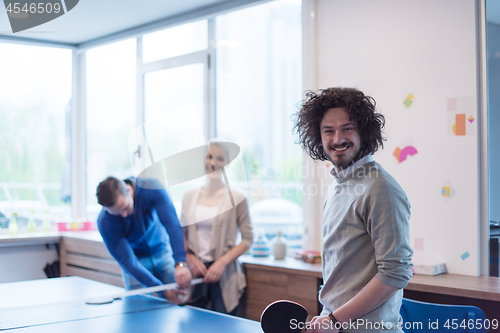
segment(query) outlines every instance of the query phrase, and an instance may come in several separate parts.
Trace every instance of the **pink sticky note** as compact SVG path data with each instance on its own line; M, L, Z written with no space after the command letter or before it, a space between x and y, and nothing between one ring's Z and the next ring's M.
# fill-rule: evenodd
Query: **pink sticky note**
M457 105L457 98L455 97L453 98L448 98L447 101L447 110L450 111L456 111Z
M414 241L414 248L415 250L419 250L419 251L423 250L424 246L424 239L422 238L415 238Z

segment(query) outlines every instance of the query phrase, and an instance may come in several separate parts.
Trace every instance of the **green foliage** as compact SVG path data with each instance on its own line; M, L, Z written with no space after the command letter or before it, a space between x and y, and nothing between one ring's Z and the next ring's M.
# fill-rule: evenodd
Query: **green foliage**
M15 183L23 182L30 183L57 183L61 182L65 159L64 142L64 110L51 110L42 102L38 101L28 105L12 105L5 103L0 104L0 148L0 182ZM29 190L14 191L17 199L28 200L32 199L33 195Z
M15 200L30 200L35 201L39 200L36 190L32 189L10 189L10 193L14 201Z
M256 166L258 161L256 156L252 151L248 150L244 150L242 153L243 158L245 163L246 172L250 177L250 175L254 176L258 173L258 169L255 169L254 166Z
M52 207L57 206L68 206L72 204L63 202L60 198L60 191L58 190L45 190L44 192L45 198L47 201L48 206Z

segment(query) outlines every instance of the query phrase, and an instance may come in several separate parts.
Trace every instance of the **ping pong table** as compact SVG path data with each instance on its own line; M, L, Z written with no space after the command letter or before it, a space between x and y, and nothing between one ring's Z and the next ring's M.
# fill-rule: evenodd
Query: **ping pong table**
M78 333L82 332L131 333L142 332L146 333L167 332L171 333L184 332L222 333L229 332L254 333L262 332L259 322L249 320L189 306L181 306L170 303L163 299L147 295L139 295L122 298L107 304L93 305L87 304L85 300L124 293L124 289L77 277L60 278L0 284L0 331L25 333L66 332Z

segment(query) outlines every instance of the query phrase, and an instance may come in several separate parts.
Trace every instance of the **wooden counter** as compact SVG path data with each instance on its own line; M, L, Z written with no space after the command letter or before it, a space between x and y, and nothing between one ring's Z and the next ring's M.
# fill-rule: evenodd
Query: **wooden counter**
M0 247L24 246L29 245L34 245L53 244L60 243L61 238L61 234L57 232L51 232L47 233L34 233L36 234L21 233L15 236L11 236L10 234L6 233L0 235Z
M322 278L322 266L318 263L314 264L308 263L292 258L286 258L283 260L276 260L272 257L263 258L259 258L253 257L249 255L242 255L239 260L243 263L246 268L253 268L258 267L259 269L276 272L281 272L288 273L292 272L298 275L310 276L318 278Z
M307 309L311 319L314 316L319 314L321 310L321 306L318 301L318 292L322 281L321 264L312 264L291 258L287 258L284 260L275 260L271 257L265 258L256 258L246 255L239 257L244 266L247 281L246 298L246 318L254 320L259 320L262 312L267 305L277 300L285 299L294 301L300 303Z
M63 236L61 242L61 257L60 261L61 267L61 277L70 276L78 276L120 287L124 287L121 276L121 269L119 265L109 253L104 244L101 236L98 231L85 232L74 232Z
M445 295L470 298L500 302L500 278L496 277L477 276L469 276L449 274L436 275L438 276L416 275L413 276L405 290L412 291L431 293L439 295ZM499 315L500 313L500 306L499 308Z
M38 232L31 234L25 232L17 234L16 236L12 236L6 232L0 234L0 247L22 246L31 245L61 243L62 237L80 239L82 240L97 241L102 243L102 238L98 231L68 231L64 232L53 231L49 232Z
M321 306L317 301L319 288L322 283L321 264L309 264L290 258L279 261L268 258L254 258L250 256L242 256L241 260L244 265L247 276L247 317L256 320L267 304L279 299L289 299L301 303L307 308L309 313L315 315L321 311ZM481 308L489 319L500 319L500 278L483 276L477 277L452 274L443 274L435 276L414 275L404 291L405 297L421 301L444 304L467 305L473 305Z
M24 246L50 244L60 244L60 261L61 277L72 276L78 276L120 287L124 287L121 277L121 270L118 264L108 252L98 231L80 231L54 232L44 233L38 232L33 234L23 233L13 236L6 234L0 235L0 247Z

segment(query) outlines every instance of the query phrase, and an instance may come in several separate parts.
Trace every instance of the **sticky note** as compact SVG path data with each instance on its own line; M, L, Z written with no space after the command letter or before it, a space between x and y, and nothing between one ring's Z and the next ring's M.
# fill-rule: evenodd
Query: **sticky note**
M468 258L470 256L468 252L465 252L465 253L461 255L462 260L464 260Z
M443 186L442 189L441 195L446 197L450 197L451 188L449 187Z
M398 146L394 151L393 155L397 160L399 164L400 162L400 156L401 150Z
M465 136L466 134L465 123L466 125L466 115L464 114L456 114L455 117L456 122L455 125L455 132L454 130L455 135L460 136Z
M447 135L455 137L458 136L476 136L477 128L475 121L476 113L476 98L473 96L468 96L466 97L455 97L447 99L447 107L448 111L446 115L447 120L446 129Z
M448 98L447 101L447 110L450 111L456 111L457 105L457 98L455 97L453 98Z
M400 154L399 157L399 161L402 162L406 160L407 158L407 156L412 156L416 154L418 152L415 147L411 146L406 146L406 147L402 149Z
M424 239L422 238L415 238L414 241L414 248L415 250L419 250L420 251L424 249Z
M402 149L401 150L398 146L393 153L393 157L394 155L398 161L398 163L400 163L406 160L408 156L412 156L418 153L417 149L415 147L411 146L407 146Z
M412 99L416 98L410 93L403 102L404 106L405 105L408 109L413 102Z
M408 108L409 108L413 101L409 99L405 99L407 100L404 100L403 104Z

